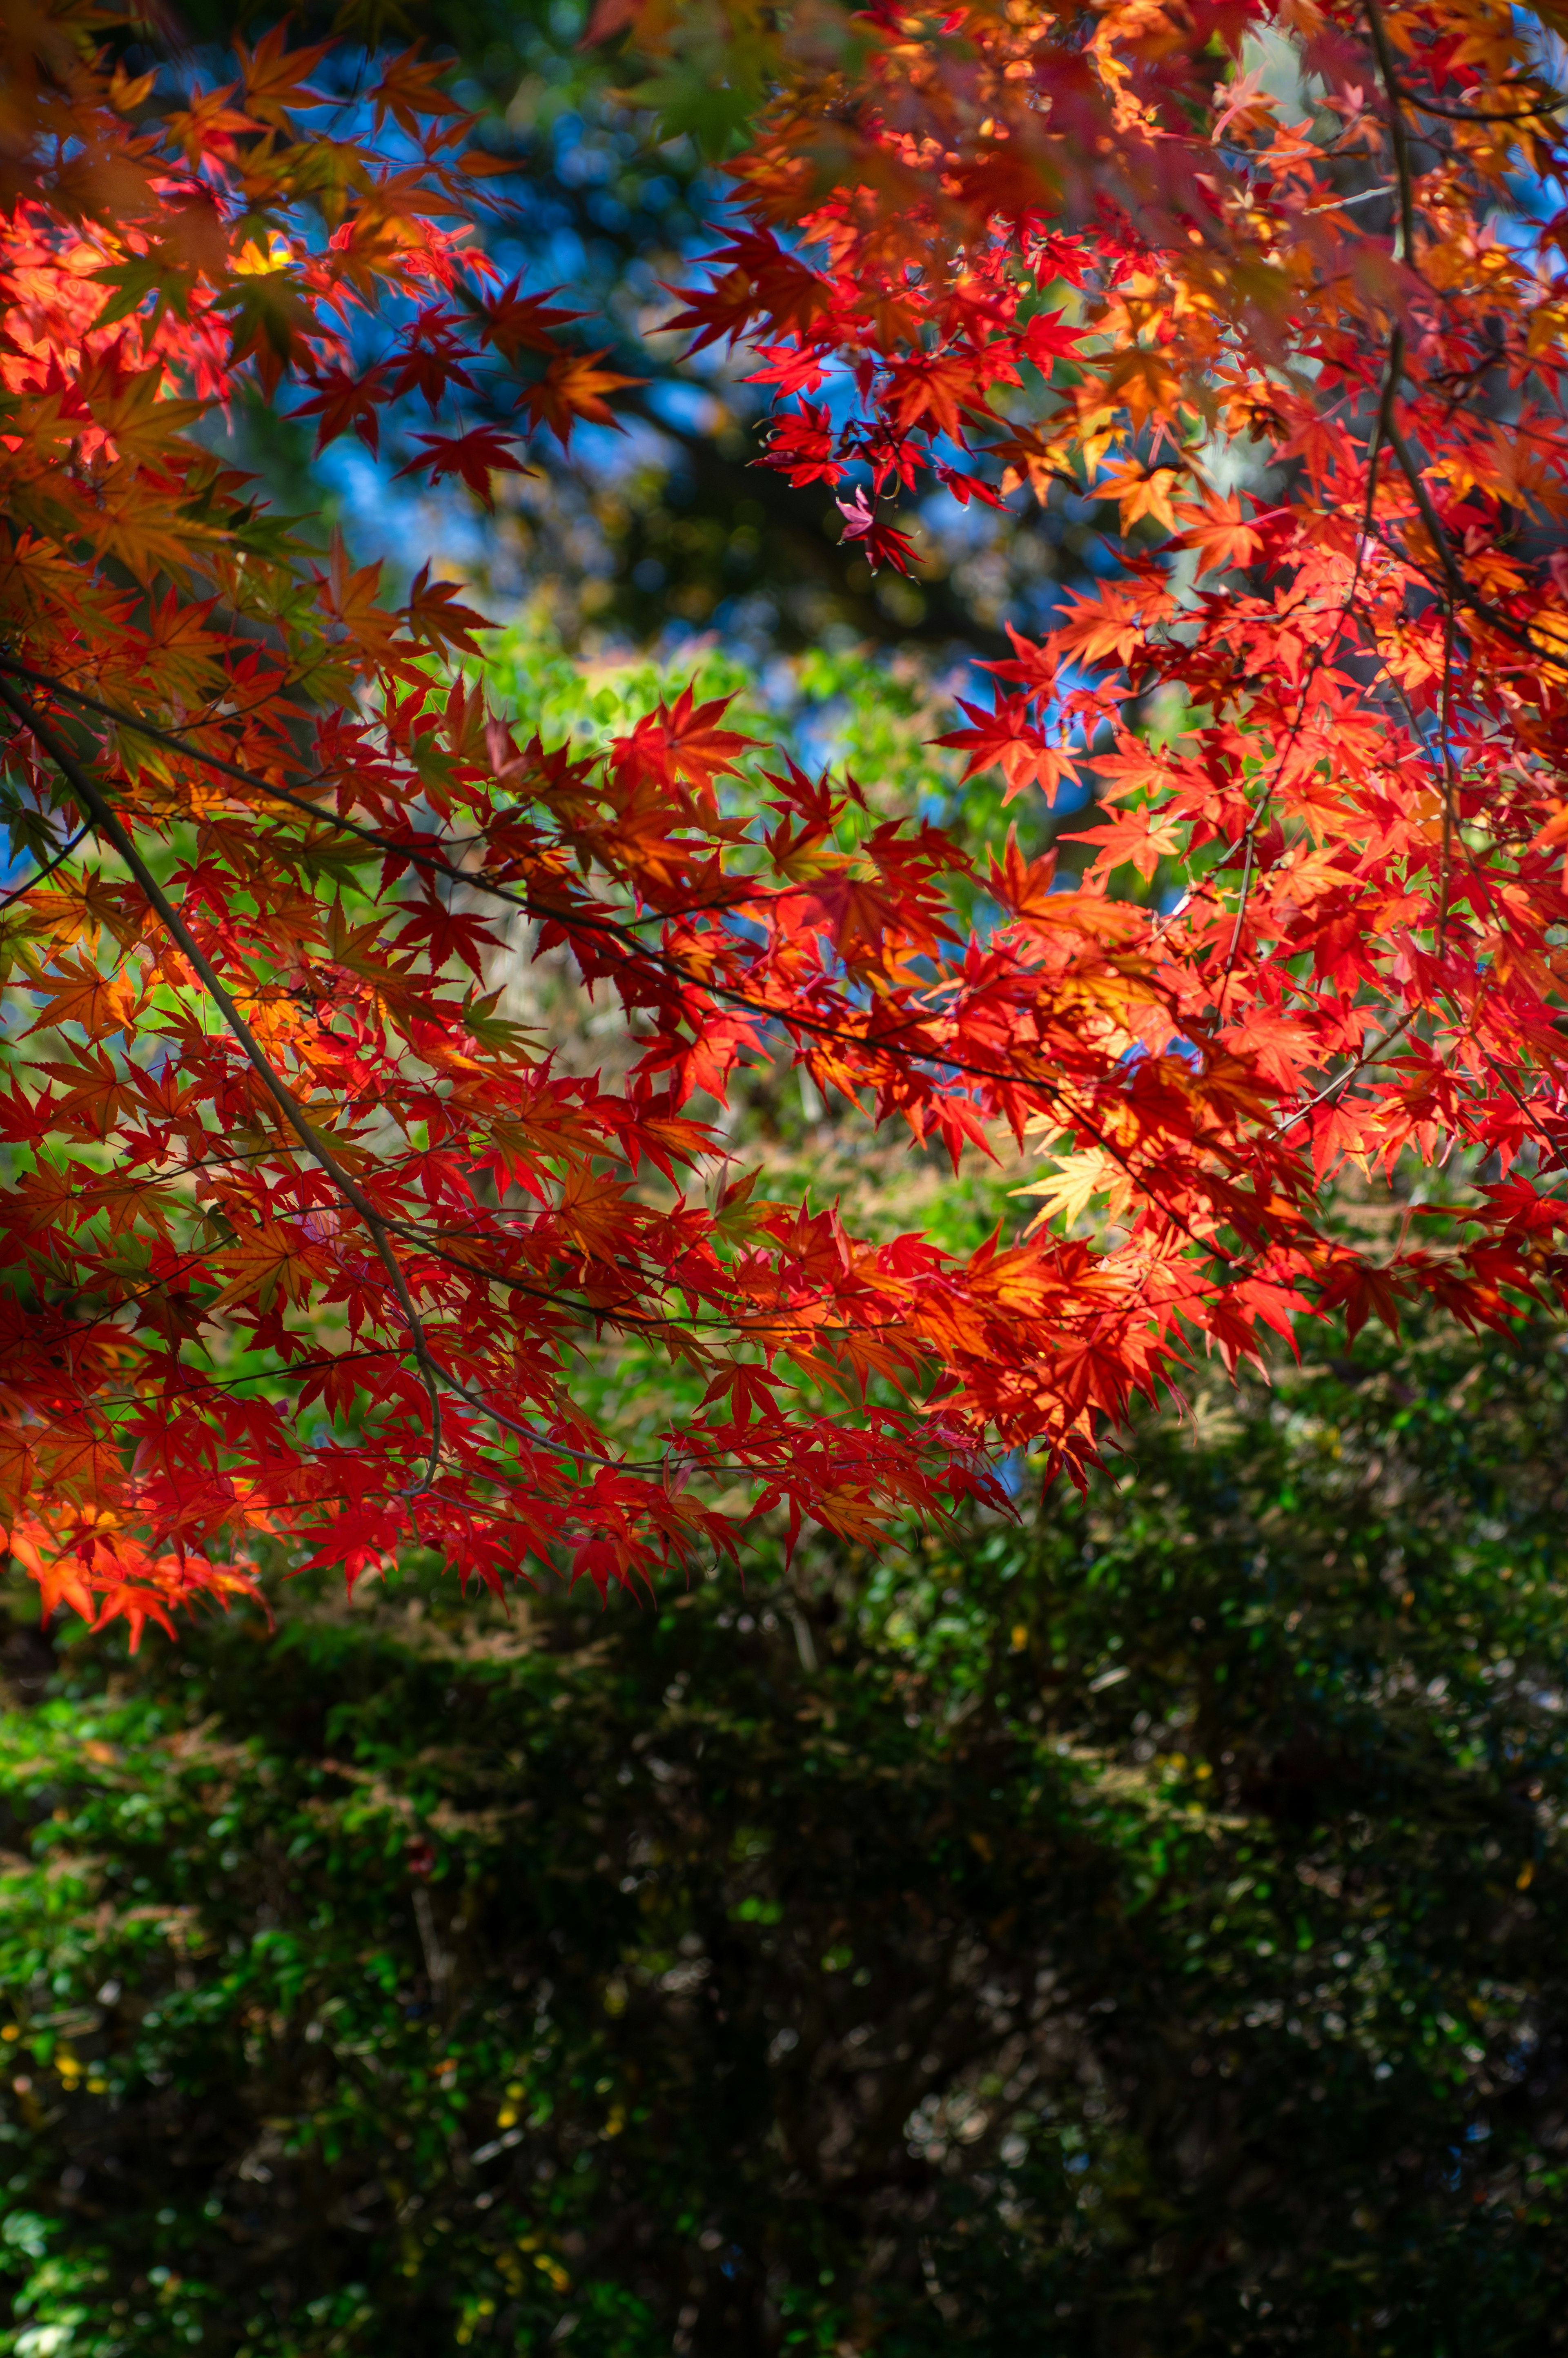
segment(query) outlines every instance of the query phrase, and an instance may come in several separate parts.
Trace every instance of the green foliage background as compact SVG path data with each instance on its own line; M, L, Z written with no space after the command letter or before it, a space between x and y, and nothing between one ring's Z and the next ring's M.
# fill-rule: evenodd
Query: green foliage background
M16 1624L5 1657L20 1696L0 1736L0 1973L9 2006L1 2172L11 2323L0 2344L25 2358L544 2351L1061 2353L1351 2350L1435 2358L1563 2345L1565 1636L1560 1572L1568 1401L1561 1336L1541 1329L1518 1347L1436 1330L1195 1398L1193 1418L1147 1422L1119 1479L873 1563L827 1550L637 1604L545 1596L512 1617L444 1588L433 1564L358 1595L291 1587L276 1638L242 1617L128 1664L111 1641L77 1638L49 1673L44 1639Z

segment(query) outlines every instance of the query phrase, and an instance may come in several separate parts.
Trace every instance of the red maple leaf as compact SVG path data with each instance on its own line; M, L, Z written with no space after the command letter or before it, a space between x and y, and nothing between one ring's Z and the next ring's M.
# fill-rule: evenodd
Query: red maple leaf
M456 474L477 494L487 507L493 506L492 478L494 473L509 471L524 474L530 471L510 450L507 438L497 429L480 426L456 437L420 432L411 438L423 447L422 453L397 471L397 477L427 473L433 482Z
M914 546L908 536L892 526L880 522L868 504L863 490L857 490L853 500L836 503L845 518L844 541L859 540L873 574L885 564L904 574L914 572L915 560Z

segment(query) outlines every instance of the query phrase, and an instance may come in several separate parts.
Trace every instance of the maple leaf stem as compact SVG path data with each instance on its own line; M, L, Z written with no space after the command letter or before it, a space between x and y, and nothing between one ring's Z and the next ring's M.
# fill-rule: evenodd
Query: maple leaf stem
M278 1371L274 1368L254 1369L225 1376L211 1375L180 1359L172 1363L177 1371L197 1377L199 1380L177 1387L172 1383L168 1368L159 1375L156 1361L146 1366L140 1390L100 1395L108 1406L129 1407L156 1389L160 1401L200 1397L246 1384L275 1381ZM397 1345L374 1345L341 1352L329 1352L287 1362L287 1374L295 1376L368 1359L397 1356Z
M434 1481L442 1446L439 1390L418 1314L387 1234L389 1224L322 1142L289 1088L274 1068L220 978L136 848L133 838L63 740L11 684L0 677L0 699L29 732L64 778L91 829L113 847L203 985L252 1066L295 1134L345 1200L369 1228L408 1327L410 1343L432 1410L427 1470L408 1494L413 1496Z

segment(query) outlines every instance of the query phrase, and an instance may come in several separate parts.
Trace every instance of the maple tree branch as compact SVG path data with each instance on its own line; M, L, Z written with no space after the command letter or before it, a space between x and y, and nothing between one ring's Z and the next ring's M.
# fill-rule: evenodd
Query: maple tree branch
M61 773L88 820L91 830L110 843L220 1009L225 1022L265 1087L307 1149L360 1215L373 1223L381 1218L351 1176L323 1145L291 1093L274 1070L238 1009L190 932L136 849L133 839L74 755L44 718L0 677L0 698Z
M1452 668L1454 614L1451 604L1444 606L1444 643L1442 697L1440 709L1440 743L1443 763L1444 828L1440 871L1439 922L1434 931L1437 951L1442 956L1451 911L1452 891L1451 882L1453 826L1458 779L1451 751ZM1390 668L1387 659L1379 654L1379 666L1405 712L1412 738L1424 751L1430 751L1430 741L1403 684ZM1469 852L1469 865L1486 885L1478 860Z
M1483 603L1471 592L1459 568L1445 529L1438 516L1434 503L1403 434L1390 409L1388 438L1427 531L1452 595L1484 611Z
M1432 590L1434 599L1442 602L1444 588L1452 591L1454 599L1472 611L1519 651L1561 669L1564 659L1562 642L1539 639L1473 590L1454 569L1445 568L1443 583L1438 581L1431 572L1379 528L1379 536L1392 554Z
M643 1473L661 1471L665 1459L631 1460L614 1459L581 1449L537 1430L516 1423L481 1399L432 1356L430 1365L449 1389L493 1421L545 1450L618 1471ZM210 1377L201 1372L200 1381L173 1387L167 1377L155 1379L159 1403L204 1396L242 1384L278 1380L278 1370L264 1369L226 1377ZM398 1354L396 1343L323 1354L288 1363L283 1373L289 1378L369 1358L383 1358ZM124 1407L144 1402L148 1395L146 1390L108 1396L110 1405ZM714 1466L697 1458L704 1471L741 1471L738 1467ZM177 1362L179 1373L200 1373Z
M427 1472L414 1491L428 1487L438 1465L441 1441L439 1394L418 1314L386 1233L389 1225L319 1138L293 1095L273 1067L210 961L137 849L131 836L62 739L8 682L0 677L0 699L30 733L65 779L92 830L111 844L211 996L262 1084L303 1146L369 1228L408 1327L410 1343L431 1407L430 1455Z
M1431 539L1450 590L1450 626L1453 600L1457 598L1516 642L1530 640L1468 587L1423 478L1414 461L1396 415L1393 389L1386 398L1386 433ZM1414 213L1413 182L1401 97L1408 95L1399 81L1379 0L1363 0L1387 103L1400 199L1402 258L1411 270L1415 268L1413 235ZM1403 327L1396 327L1389 347L1396 378L1406 372Z
M554 1307L564 1305L589 1323L654 1333L673 1329L684 1333L708 1326L733 1335L740 1325L736 1316L657 1315L615 1308L532 1282L491 1262L467 1257L450 1247L451 1230L434 1236L411 1222L378 1215L390 1233L460 1274L507 1289ZM738 1329L741 1339L763 1345L799 1332L798 1315L832 1299L820 1292L789 1305L772 1317L754 1315ZM170 1185L189 1175L235 1163L254 1163L277 1152L274 1146L192 1159L167 1173L152 1173L146 1184ZM336 1356L326 1361L287 1362L284 1368L222 1381L271 1380L351 1358L395 1354L399 1347L393 1344ZM142 1301L168 1282L168 1270L157 1283L126 1287L119 1298L124 1302ZM823 1339L860 1330L850 1326L816 1326L810 1331ZM202 1254L191 1251L177 1257L173 1273L200 1263ZM899 1329L907 1322L893 1316L875 1330L884 1334ZM541 1444L581 1455L535 1433ZM482 1238L487 1231L472 1226L460 1235ZM90 1187L81 1199L92 1205L101 1190ZM216 1389L221 1379L203 1379ZM102 1184L113 1195L112 1182Z
M1364 9L1389 111L1390 128L1400 195L1401 259L1412 271L1415 266L1413 185L1409 153L1408 135L1394 60L1379 0L1364 0Z
M633 955L713 997L814 1038L857 1049L866 1057L934 1065L961 1077L1006 1084L1015 1082L1037 1090L1091 1136L1189 1239L1228 1263L1231 1257L1211 1241L1205 1244L1181 1214L1148 1191L1123 1152L1086 1110L1046 1076L1012 1067L982 1067L946 1055L937 1048L903 1045L891 1034L870 1038L698 974L674 956L633 938L624 922L542 902L412 844L400 842L363 824L320 809L305 798L227 760L1 654L0 672L27 677L111 719L295 808L315 820L470 889L482 891L529 915L611 939ZM621 1313L591 1311L588 1314L623 1325L628 1321ZM388 1222L391 1231L417 1238L419 1232ZM631 1322L668 1326L668 1319ZM911 1016L903 1030L924 1019Z
M334 812L237 763L205 750L186 733L167 730L124 708L107 702L58 676L0 652L0 671L46 688L120 728L127 728L148 740L284 804L318 823L358 838L373 850L390 852L459 885L488 891L531 915L629 936L635 927L697 914L742 908L755 896L742 892L726 899L687 903L619 920L600 919L524 898L426 848L416 838L401 840ZM333 781L320 770L310 773L308 782L328 787ZM456 838L460 844L486 841L484 835ZM235 716L225 713L209 724L215 726Z
M428 1351L424 1327L383 1221L378 1218L372 1223L372 1233L380 1260L386 1271L408 1329L409 1341L429 1403L430 1418L427 1461L424 1474L404 1488L402 1495L413 1498L431 1487L437 1476L442 1452L442 1416L440 1390L435 1364Z
M1525 1117L1537 1143L1552 1143L1540 1121L1532 1118L1530 1106L1513 1076L1499 1064L1490 1049L1477 1033L1474 1018L1466 1019L1460 1002L1451 991L1444 990L1441 995L1452 1009L1462 1032L1472 1038L1499 1083Z
M1407 373L1403 329L1396 327L1390 339L1381 412L1382 428L1414 500L1442 569L1450 599L1465 605L1520 650L1548 660L1561 661L1561 650L1543 644L1467 584L1454 552L1451 541L1394 412L1399 380ZM1402 560L1429 582L1431 576L1401 550ZM1366 530L1374 530L1369 501ZM1378 535L1390 546L1385 534Z
M141 1389L100 1396L113 1405L124 1406L146 1401L156 1388L157 1400L166 1401L231 1390L239 1385L280 1380L278 1368L263 1368L225 1376L210 1375L182 1360L174 1360L159 1376L156 1362L147 1363ZM342 1352L330 1351L287 1362L282 1373L289 1377L332 1368L368 1358L381 1358L398 1354L397 1344L364 1346ZM174 1386L170 1379L174 1372L199 1378L198 1381Z
M390 1239L396 1234L459 1271L554 1303L558 1294L491 1266L477 1267L405 1222L386 1218L324 1146L290 1091L274 1070L222 983L135 847L134 841L70 752L38 714L0 677L0 698L30 731L59 770L90 817L92 828L111 843L206 987L257 1074L305 1147L367 1225L406 1325L410 1345L430 1406L430 1439L427 1471L402 1494L415 1498L432 1487L439 1466L442 1444L441 1382L443 1379L471 1405L533 1442L611 1467L622 1463L581 1452L515 1424L475 1396L436 1361L428 1349L425 1328ZM687 1323L632 1314L583 1302L582 1314L615 1325L654 1329ZM794 1332L794 1319L784 1315L762 1325ZM715 1321L732 1331L735 1321Z

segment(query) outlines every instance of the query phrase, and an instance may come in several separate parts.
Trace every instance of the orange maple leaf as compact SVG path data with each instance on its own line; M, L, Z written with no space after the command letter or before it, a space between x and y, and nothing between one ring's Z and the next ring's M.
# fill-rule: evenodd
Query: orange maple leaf
M608 347L583 354L561 354L550 362L541 378L524 391L524 406L535 427L544 427L555 434L564 447L568 447L574 426L581 419L622 430L603 395L644 383L644 379L597 366Z

